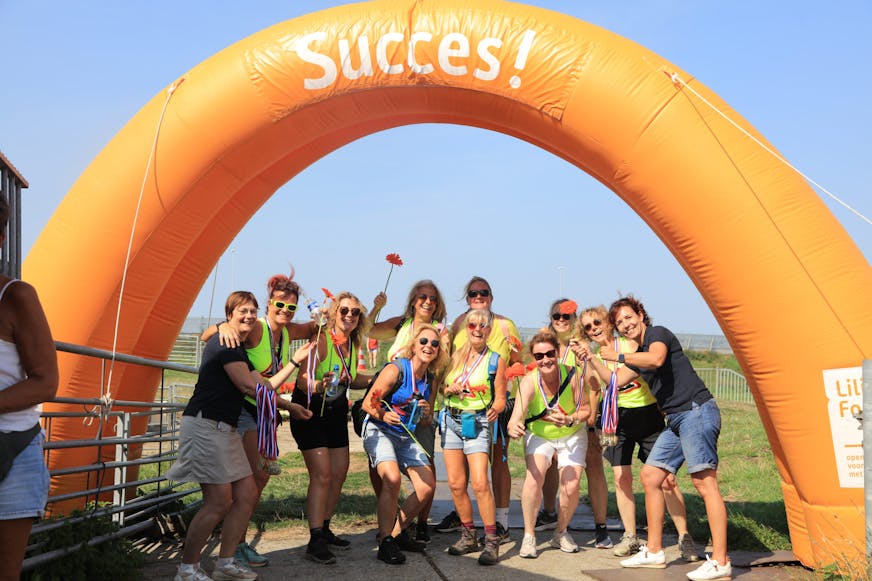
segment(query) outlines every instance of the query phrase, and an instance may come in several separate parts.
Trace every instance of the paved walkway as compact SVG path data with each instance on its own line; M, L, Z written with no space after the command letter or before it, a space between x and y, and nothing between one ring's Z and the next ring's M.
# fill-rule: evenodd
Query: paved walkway
M477 565L477 554L458 557L448 555L445 549L457 539L457 533L432 535L433 540L425 554L407 553L407 562L400 566L389 566L376 559L375 528L370 526L337 531L353 543L349 551L337 551L337 563L329 566L317 565L303 558L309 532L300 528L269 531L256 536L253 542L260 553L270 557L270 565L256 571L262 581L296 578L320 579L330 577L352 580L373 580L388 575L402 579L431 580L475 579L479 581L502 581L508 577L533 580L568 579L611 581L653 581L686 579L686 573L699 565L685 563L680 559L675 536L665 535L668 568L659 570L624 570L611 551L593 548L593 518L588 506L580 504L570 524L572 535L582 548L577 554L567 554L550 547L551 532L537 533L539 553L538 559L522 559L518 553L523 532L520 503L520 481L513 484L509 526L512 541L501 547L500 565L484 567ZM793 560L792 553L760 554L733 552L734 578L746 581L808 581L816 578L800 566L783 564ZM177 540L163 540L139 545L147 554L147 562L142 571L145 581L173 578L180 558L181 542ZM437 456L437 488L431 517L435 523L453 509L442 463ZM296 448L287 430L281 430L280 449L285 453L296 453ZM616 541L621 533L619 521L609 520L611 537ZM362 450L360 439L350 430L352 451ZM217 555L217 541L212 541L203 553ZM212 558L203 557L203 567L209 572L212 568Z

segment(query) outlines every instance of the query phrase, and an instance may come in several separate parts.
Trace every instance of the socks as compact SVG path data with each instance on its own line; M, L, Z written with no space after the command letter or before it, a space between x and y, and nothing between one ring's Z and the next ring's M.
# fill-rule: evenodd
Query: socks
M504 529L508 530L508 522L509 506L504 508L496 508L496 522L501 524Z
M229 557L218 557L216 560L216 568L219 569L229 564L233 561L233 557Z
M181 563L179 567L179 573L189 573L194 574L199 568L199 563L191 564Z
M321 537L323 533L323 528L321 527L317 527L313 528L310 528L310 542L313 540Z
M605 533L607 532L607 527L605 523L595 523L595 532L600 533L600 532Z
M462 523L462 527L465 529L475 530L474 529L474 522L471 521L467 523Z
M484 525L484 529L485 535L490 535L492 536L497 534L497 529L495 524L493 525Z

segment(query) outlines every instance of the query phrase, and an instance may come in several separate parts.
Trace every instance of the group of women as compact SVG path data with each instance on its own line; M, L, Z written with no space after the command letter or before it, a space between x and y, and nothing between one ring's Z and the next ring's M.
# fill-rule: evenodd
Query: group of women
M350 545L329 527L349 467L348 389L363 389L361 436L371 464L370 476L378 499L378 559L393 565L405 562L404 551L422 552L429 541L427 522L435 488L434 448L437 429L455 510L436 530L459 530L460 536L447 552L455 556L479 551L479 564L495 565L507 536L510 481L507 459L509 438L523 438L527 470L522 495L524 532L519 555L534 559L538 554L535 531L554 529L551 545L567 553L579 550L567 527L578 503L581 470L585 468L597 527L596 547L612 548L605 529L606 489L602 457L612 465L624 535L614 550L625 567L665 567L661 536L665 506L679 530L683 558L698 558L687 531L683 500L673 476L686 458L693 483L703 497L711 529L713 555L689 579L727 579L732 574L726 552L726 514L717 481L717 438L720 424L718 408L668 329L652 326L642 304L630 296L615 302L607 312L603 306L582 310L580 320L575 303L563 298L552 304L549 327L534 335L527 345L532 361L526 370L520 362L523 349L515 323L491 310L493 291L485 279L474 276L464 288L468 310L446 328L446 305L435 283L427 279L413 285L403 314L376 322L388 298L381 292L375 299L372 315L351 292L333 296L325 315L305 324L292 323L301 291L292 278L277 276L269 281L266 317L256 321L257 301L250 293L232 293L225 308L227 321L208 329L201 374L183 418L179 459L168 476L197 482L203 486L204 504L190 526L177 581L210 579L198 566L208 532L223 518L222 541L213 579L255 579L251 568L267 563L245 540L245 528L273 466L258 452L257 408L245 402L260 392L279 389L298 368L290 399L275 399L291 416L291 429L310 475L305 507L311 531L305 557L323 564L336 562L334 551ZM636 538L631 463L638 444L648 521L648 543L642 546ZM358 373L354 359L367 337L390 342L389 362L373 377ZM604 453L600 443L597 414L605 384L617 391L617 425ZM485 535L478 537L467 485L471 484ZM398 509L403 474L410 479L413 489ZM291 356L289 344L294 339L310 340Z

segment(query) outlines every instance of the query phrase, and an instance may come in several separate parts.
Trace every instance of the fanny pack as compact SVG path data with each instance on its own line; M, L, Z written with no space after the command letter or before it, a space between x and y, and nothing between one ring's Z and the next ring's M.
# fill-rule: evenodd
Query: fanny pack
M27 430L21 431L16 431L5 433L0 431L0 481L3 481L9 472L13 464L16 457L28 446L33 439L41 431L41 425L37 422L34 426Z

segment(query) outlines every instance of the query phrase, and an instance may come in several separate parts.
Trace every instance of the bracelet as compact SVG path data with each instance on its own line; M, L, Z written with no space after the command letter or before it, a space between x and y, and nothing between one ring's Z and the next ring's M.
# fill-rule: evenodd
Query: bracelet
M293 365L294 367L298 369L301 367L300 363L296 362L292 357L289 362L289 364Z

